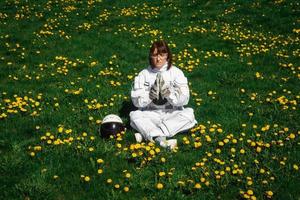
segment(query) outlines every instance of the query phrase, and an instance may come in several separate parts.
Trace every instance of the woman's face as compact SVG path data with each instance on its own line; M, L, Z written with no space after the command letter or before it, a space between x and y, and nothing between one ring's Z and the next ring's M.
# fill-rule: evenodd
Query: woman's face
M169 54L165 53L158 54L158 52L156 48L151 56L151 58L156 69L157 68L159 69L166 64L168 55Z

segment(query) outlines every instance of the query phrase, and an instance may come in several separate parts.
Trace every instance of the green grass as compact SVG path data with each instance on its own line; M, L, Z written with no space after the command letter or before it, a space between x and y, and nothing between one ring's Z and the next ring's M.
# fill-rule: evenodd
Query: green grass
M300 117L299 106L300 87L299 80L299 3L291 0L263 1L134 1L120 1L92 0L88 3L84 1L49 1L41 0L32 2L7 0L0 2L0 173L0 199L245 199L300 199L299 152ZM193 108L198 122L194 130L174 136L179 143L177 152L162 149L153 156L145 148L155 150L156 146L142 145L143 149L134 143L133 131L129 126L129 112L134 109L129 98L133 76L148 65L148 50L153 40L166 39L174 56L174 64L182 69L190 82L191 98L188 106ZM98 135L99 120L109 113L119 114L128 127L127 131L118 138L104 140ZM164 187L160 190L155 187L160 182ZM97 163L97 159L103 159L105 163ZM134 158L133 153L144 153ZM195 148L197 142L201 142L201 147ZM98 174L98 169L103 169L103 174ZM107 183L107 179L112 179L112 184ZM53 144L62 140L64 144ZM160 176L159 172L165 172L165 176ZM123 187L128 187L129 191L125 192ZM126 173L130 173L130 178L126 178ZM63 126L63 133L58 131ZM199 183L200 189L194 187ZM95 109L98 102L101 106ZM266 195L271 191L273 196Z

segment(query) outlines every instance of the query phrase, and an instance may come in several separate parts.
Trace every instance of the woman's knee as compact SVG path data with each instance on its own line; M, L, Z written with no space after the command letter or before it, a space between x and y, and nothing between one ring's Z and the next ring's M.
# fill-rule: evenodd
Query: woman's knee
M130 120L133 121L142 117L143 115L142 111L138 110L134 111L131 111L129 115L130 116Z
M191 108L187 108L183 110L180 114L188 119L189 121L194 122L195 118L194 114L194 110Z

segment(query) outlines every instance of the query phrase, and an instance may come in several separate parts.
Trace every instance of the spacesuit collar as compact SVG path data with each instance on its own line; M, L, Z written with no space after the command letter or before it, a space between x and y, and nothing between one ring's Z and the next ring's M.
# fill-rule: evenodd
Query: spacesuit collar
M160 69L154 68L153 68L150 66L149 66L152 72L154 72L154 73L167 71L168 63L167 61L166 64L163 65Z

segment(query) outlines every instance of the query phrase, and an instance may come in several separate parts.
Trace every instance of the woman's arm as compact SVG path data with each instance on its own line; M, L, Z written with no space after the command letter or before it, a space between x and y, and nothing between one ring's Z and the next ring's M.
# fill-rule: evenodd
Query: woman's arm
M149 87L145 81L144 75L141 73L139 73L139 75L135 77L133 85L131 91L131 98L134 105L135 106L139 108L141 108L145 107L149 104L151 103L151 99L149 97L149 91L145 89Z
M170 103L174 106L183 106L188 104L189 98L190 97L188 83L187 79L184 75L182 71L179 71L179 73L177 73L174 82L173 87L170 87L170 94L167 98Z

